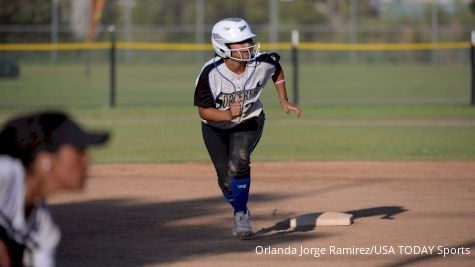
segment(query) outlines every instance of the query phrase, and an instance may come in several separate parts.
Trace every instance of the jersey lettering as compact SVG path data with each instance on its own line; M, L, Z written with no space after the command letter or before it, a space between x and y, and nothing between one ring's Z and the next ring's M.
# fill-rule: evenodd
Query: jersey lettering
M221 122L203 121L203 122L219 128L231 128L248 119L259 116L262 111L263 107L259 98L265 85L273 76L280 67L278 62L279 58L276 53L262 53L256 56L256 59L248 62L244 73L239 75L229 70L222 58L216 57L206 63L196 81L196 85L194 99L194 105L203 108L215 108L219 110L226 110L230 109L231 104L240 99L242 106L242 113L243 115L231 121Z

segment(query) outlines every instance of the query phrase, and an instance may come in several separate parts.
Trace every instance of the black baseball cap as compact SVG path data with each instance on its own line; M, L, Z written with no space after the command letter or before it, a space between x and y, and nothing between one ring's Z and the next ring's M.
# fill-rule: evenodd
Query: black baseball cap
M85 149L90 146L102 145L107 142L109 135L107 132L92 132L84 130L79 124L72 120L69 116L62 112L50 111L45 112L39 112L21 116L12 119L8 121L0 132L0 154L6 154L22 160L25 166L33 161L37 154L41 151L55 152L62 144L68 144L80 149Z

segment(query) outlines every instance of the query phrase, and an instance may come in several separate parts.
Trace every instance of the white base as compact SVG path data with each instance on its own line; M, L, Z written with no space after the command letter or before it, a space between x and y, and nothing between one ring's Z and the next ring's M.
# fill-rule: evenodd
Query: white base
M303 228L313 227L320 226L345 226L353 224L353 215L345 213L337 212L324 212L322 213L317 213L301 215L291 219L290 224L290 229Z

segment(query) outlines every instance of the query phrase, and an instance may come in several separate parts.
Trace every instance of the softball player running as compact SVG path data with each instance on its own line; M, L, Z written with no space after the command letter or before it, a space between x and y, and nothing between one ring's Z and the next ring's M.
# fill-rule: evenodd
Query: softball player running
M55 251L60 239L60 231L53 219L46 203L46 198L56 192L82 189L87 175L87 170L90 164L87 148L92 145L104 144L108 137L108 133L88 133L81 129L77 124L62 113L37 113L20 117L10 120L0 132L0 267L19 266L50 267L55 266Z
M265 118L262 102L258 99L267 82L271 79L276 87L282 109L286 112L293 111L300 118L301 112L299 107L290 103L287 97L283 71L279 63L279 55L275 53L259 53L259 43L254 43L253 38L257 36L252 32L247 22L240 18L227 18L216 23L212 30L211 41L216 54L213 58L204 65L197 79L194 97L194 105L198 107L198 111L202 121L202 133L205 145L216 170L219 185L224 196L234 209L234 215L235 227L232 235L239 236L244 236L252 234L252 229L249 221L250 213L247 207L251 175L250 162L250 156L259 141L263 130Z

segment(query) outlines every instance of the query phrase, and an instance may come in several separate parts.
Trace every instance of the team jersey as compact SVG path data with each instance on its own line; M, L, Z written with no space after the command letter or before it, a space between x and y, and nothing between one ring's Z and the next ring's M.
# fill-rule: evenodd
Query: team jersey
M46 267L55 266L55 251L60 239L60 230L54 222L47 206L43 201L37 201L28 218L25 218L25 209L24 205L25 191L25 172L22 163L18 160L4 155L0 155L0 238L7 245L14 266L22 265L25 266Z
M281 69L279 62L279 56L275 53L259 53L255 59L248 62L244 73L238 75L227 68L223 58L217 56L213 58L205 64L196 80L196 85L194 97L194 105L203 108L215 108L219 110L226 110L230 109L230 105L235 102L239 98L241 102L241 107L242 115L230 121L207 121L202 119L203 122L212 126L223 129L228 129L233 127L244 121L257 116L263 111L263 105L259 98L269 79Z

